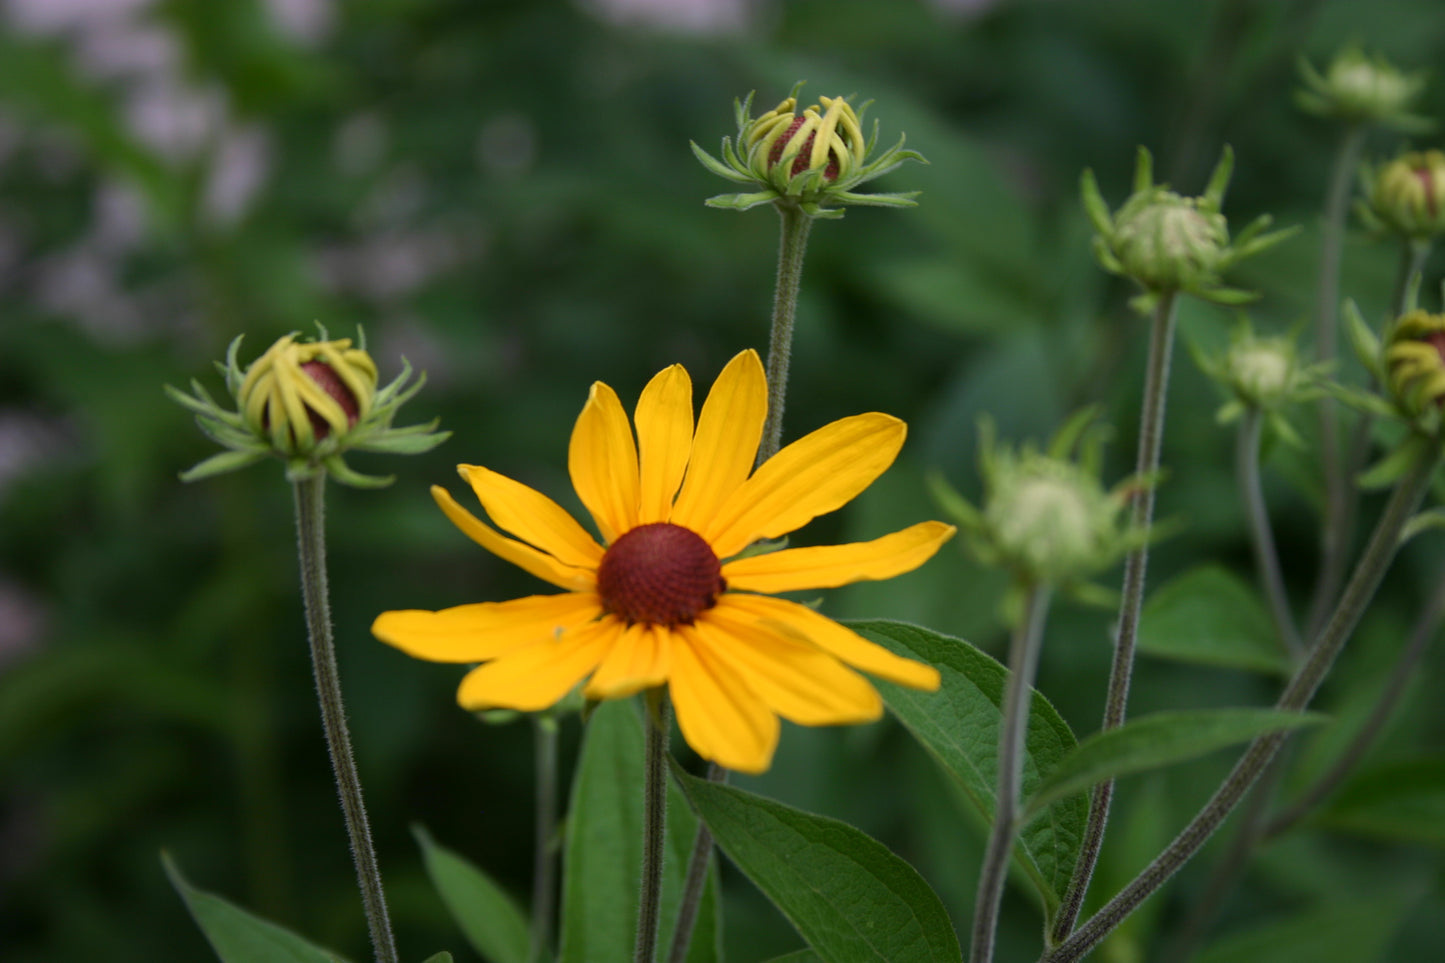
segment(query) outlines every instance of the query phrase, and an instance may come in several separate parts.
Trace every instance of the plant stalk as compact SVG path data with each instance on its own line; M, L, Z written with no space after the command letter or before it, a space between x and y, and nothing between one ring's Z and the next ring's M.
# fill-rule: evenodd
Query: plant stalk
M1345 130L1337 151L1325 203L1316 299L1316 360L1330 365L1337 359L1340 266L1352 181L1364 144L1366 128L1354 123ZM1307 625L1307 638L1315 639L1332 607L1345 571L1348 538L1344 530L1349 500L1348 482L1341 459L1335 401L1327 396L1320 399L1321 458L1324 472L1326 503L1321 545L1321 561Z
M555 890L556 859L553 843L557 820L558 732L555 717L534 715L534 740L536 779L534 854L531 931L528 958L531 963L540 963L549 958Z
M976 900L970 957L971 963L992 963L1000 903L1007 878L1007 870L1018 821L1026 733L1033 686L1050 599L1050 588L1034 584L1027 591L1023 615L1013 632L1009 656L1009 677L1002 708L994 818L981 870Z
M348 834L373 948L378 963L399 963L347 727L334 646L326 572L324 506L326 475L320 475L293 483L302 589L314 675L325 734Z
M781 446L782 426L792 344L802 270L812 219L794 204L778 203L776 207L780 217L780 247L767 364L768 408L757 464L763 463L777 453Z
M1236 458L1237 481L1248 524L1259 578L1267 599L1279 643L1293 661L1302 655L1303 647L1289 604L1260 479L1260 446L1263 420L1259 408L1251 406L1244 412L1238 428Z
M685 880L667 963L684 963L688 954L707 878L713 843L713 839L707 827L699 821L693 848L688 863ZM729 771L715 763L710 763L707 772L707 779L714 783L727 783Z
M1139 432L1136 471L1141 478L1152 479L1158 472L1163 437L1166 399L1178 299L1177 291L1162 294L1153 315ZM1118 631L1101 729L1105 731L1119 727L1125 719L1148 557L1147 542L1130 553L1126 559ZM1079 858L1050 933L1051 943L1061 942L1071 933L1083 903L1100 853L1113 795L1113 780L1097 784L1090 796L1090 807ZM1134 497L1131 512L1131 527L1147 531L1152 524L1155 486L1147 483Z
M634 963L654 963L659 934L662 877L665 843L666 775L666 750L670 725L669 706L662 689L651 689L646 695L646 731L644 769L643 859Z
M1424 451L1394 491L1359 562L1327 626L1296 671L1274 706L1283 711L1302 711L1309 704L1374 595L1398 547L1400 534L1423 498L1440 454L1441 442L1437 439ZM1270 764L1289 734L1279 731L1255 739L1205 806L1158 857L1072 935L1041 957L1039 963L1072 963L1083 957L1199 850Z

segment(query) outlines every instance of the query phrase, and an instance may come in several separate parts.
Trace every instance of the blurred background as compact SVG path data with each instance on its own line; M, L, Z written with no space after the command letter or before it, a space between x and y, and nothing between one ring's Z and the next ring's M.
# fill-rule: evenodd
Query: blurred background
M359 960L367 944L312 691L297 585L289 492L275 463L187 488L175 476L214 450L160 385L221 384L211 365L239 333L245 362L286 331L364 332L387 380L407 357L429 380L400 422L439 419L455 437L423 458L354 457L355 469L399 476L381 493L332 488L328 518L339 651L358 759L404 955L418 959L443 947L474 961L430 889L407 827L418 821L526 898L530 861L531 727L483 725L454 705L458 668L414 661L372 639L367 626L385 608L433 608L532 593L536 583L473 546L436 511L426 487L457 484L455 462L481 462L575 505L565 473L566 438L593 379L609 382L629 405L655 370L682 361L701 389L738 349L765 346L777 237L776 216L704 209L704 198L731 190L689 155L733 132L732 99L754 89L764 110L806 78L805 96L856 92L891 143L901 133L932 162L888 174L877 189L924 191L916 211L859 210L815 228L805 274L785 431L794 437L848 413L883 409L911 423L900 463L850 508L813 524L793 544L873 537L937 513L922 481L934 469L974 495L975 418L991 411L1004 438L1044 437L1080 404L1099 402L1118 429L1109 480L1130 471L1146 326L1125 306L1130 291L1093 265L1076 185L1088 165L1115 206L1127 193L1137 144L1153 149L1160 178L1197 193L1226 141L1239 159L1225 211L1237 227L1267 210L1302 235L1244 266L1233 280L1266 293L1252 313L1258 329L1279 333L1311 312L1319 211L1339 131L1291 106L1300 53L1320 65L1351 40L1412 70L1445 60L1445 23L1436 0L1228 0L1183 4L1135 0L0 0L0 956L10 962L204 960L212 956L163 876L158 853L168 849L194 881ZM1363 769L1354 817L1336 807L1262 852L1219 922L1208 961L1438 961L1445 922L1445 710L1436 693L1445 656L1435 651ZM925 754L888 721L847 731L786 728L773 772L739 784L858 824L916 864L967 932L982 840ZM1159 505L1182 531L1155 551L1151 586L1209 560L1254 577L1232 479L1232 432L1213 423L1220 396L1179 345ZM1002 653L1001 580L952 547L905 579L829 593L829 614L916 620ZM1232 760L1227 753L1123 784L1097 890L1110 893L1182 826ZM1320 701L1348 721L1372 700L1443 560L1436 543L1409 546ZM1097 729L1109 656L1108 613L1060 603L1051 625L1038 684L1081 735ZM1269 703L1279 683L1271 676L1142 658L1130 710ZM1265 478L1291 588L1303 599L1314 577L1318 488L1309 459L1277 450ZM1122 963L1154 959L1203 886L1216 844L1094 958ZM784 920L725 866L729 959L748 963L800 945ZM1343 287L1374 318L1384 311L1398 253L1351 228ZM1017 890L1006 898L1001 958L1033 960L1040 936L1035 911ZM1186 342L1222 345L1232 315L1187 301L1180 319ZM1334 725L1303 741L1305 771L1350 734ZM1445 80L1435 78L1420 112L1445 117ZM1425 304L1438 307L1439 259L1427 271ZM1394 152L1399 141L1380 134L1366 154ZM578 725L564 726L564 761L575 753Z

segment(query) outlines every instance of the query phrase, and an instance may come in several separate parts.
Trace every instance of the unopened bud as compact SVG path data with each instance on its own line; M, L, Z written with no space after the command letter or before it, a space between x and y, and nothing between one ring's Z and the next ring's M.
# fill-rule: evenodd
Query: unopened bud
M1445 231L1445 152L1430 150L1408 152L1380 168L1369 182L1369 212L1390 231L1411 239L1426 240Z

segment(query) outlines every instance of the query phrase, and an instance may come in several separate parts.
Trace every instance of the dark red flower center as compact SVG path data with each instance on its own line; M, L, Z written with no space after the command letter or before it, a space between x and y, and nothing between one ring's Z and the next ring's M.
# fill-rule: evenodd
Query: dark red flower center
M692 623L696 616L714 605L718 594L726 589L719 560L707 542L690 529L669 523L652 523L639 526L623 534L607 550L599 566L597 584L604 610L632 622L669 626Z
M1431 218L1438 216L1434 181L1430 167L1417 167L1413 172L1420 182L1424 192L1427 210Z
M322 361L311 361L301 364L301 370L328 395L337 401L346 415L348 427L354 427L359 418L359 405L351 391L331 367ZM330 431L330 425L326 420L308 407L307 412L314 436L319 440L327 437Z
M779 161L794 135L805 121L805 117L800 115L795 117L785 132L774 142L769 155L768 164L770 168ZM816 137L816 131L809 134L797 155L789 173L794 176L808 169L809 161ZM831 181L837 179L839 168L838 160L830 154L828 163L824 171L824 179Z

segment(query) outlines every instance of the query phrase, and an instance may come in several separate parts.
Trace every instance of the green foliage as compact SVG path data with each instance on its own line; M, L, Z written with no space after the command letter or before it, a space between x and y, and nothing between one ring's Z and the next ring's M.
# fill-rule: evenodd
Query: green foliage
M1288 671L1288 664L1276 638L1276 633L1257 590L1241 577L1215 564L1205 564L1181 575L1157 589L1147 599L1141 616L1138 644L1141 653L1182 662L1282 675Z
M1198 963L1274 963L1282 959L1308 960L1312 963L1352 963L1383 958L1402 916L1399 894L1390 894L1317 907L1280 921L1263 924L1246 932L1227 936L1197 956Z
M1270 733L1320 723L1324 716L1271 710L1242 708L1153 714L1130 720L1120 727L1089 736L1047 772L1026 805L1026 813L1034 813L1055 801L1109 779L1183 762L1225 747Z
M965 641L902 623L881 621L851 622L856 631L899 654L938 666L943 680L937 693L924 693L881 682L877 684L889 708L952 778L966 800L986 822L992 819L1002 701L1008 669ZM1047 913L1051 916L1067 887L1082 835L1088 805L1080 794L1058 799L1024 822L1015 845L1014 862L1034 888ZM1076 747L1076 738L1045 697L1036 691L1031 702L1023 771L1023 796L1034 793L1042 778Z
M462 931L471 947L489 963L528 963L530 937L527 917L514 900L483 871L455 852L438 844L424 828L413 825L413 833L422 850L428 875L451 916Z
M346 963L344 958L321 948L285 929L253 915L222 898L194 887L186 880L168 854L162 853L162 861L172 884L184 900L197 925L201 927L222 963Z
M1432 754L1396 760L1364 768L1341 789L1315 820L1318 825L1367 837L1440 848L1445 846L1445 758Z
M846 823L797 810L767 798L679 773L684 792L729 858L768 896L826 963L864 963L881 959L903 963L961 963L963 957L946 910L916 871L881 844Z

